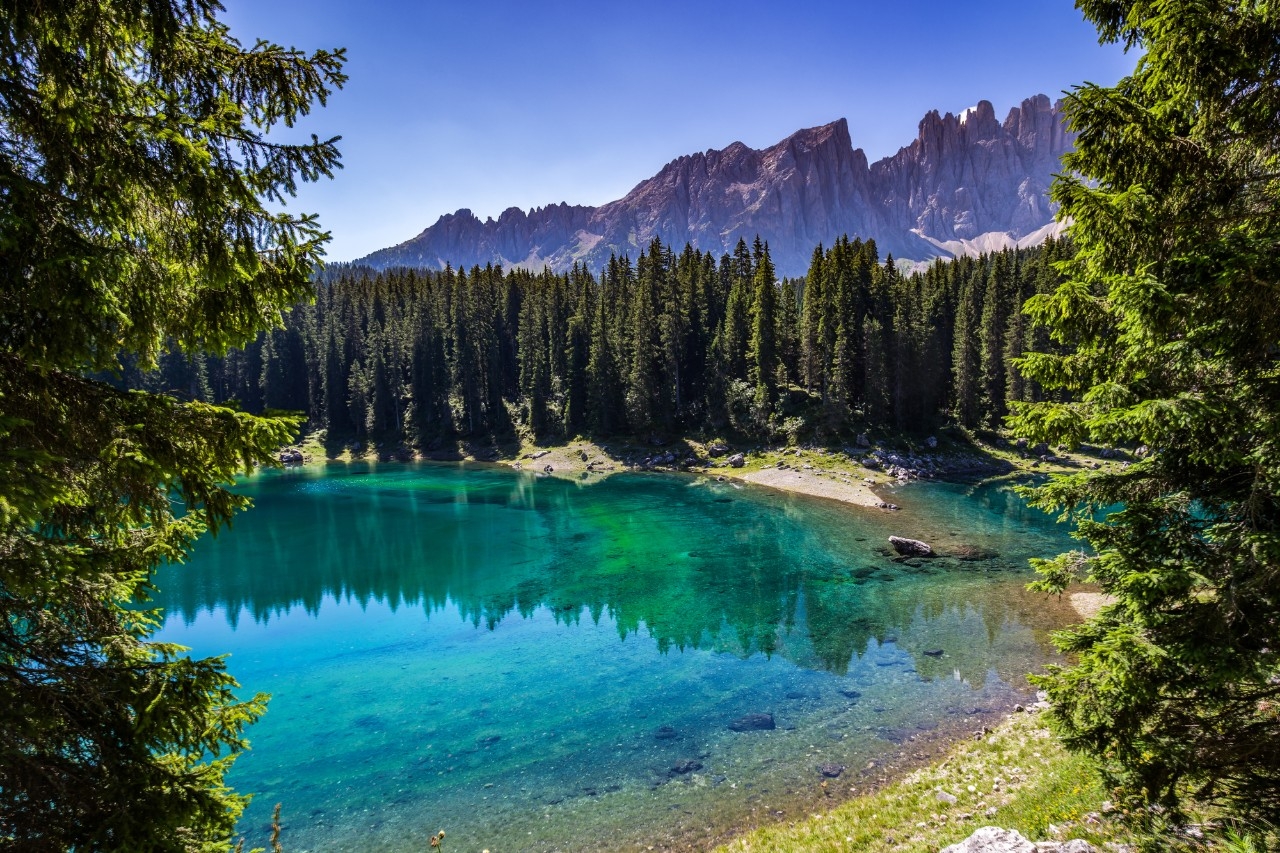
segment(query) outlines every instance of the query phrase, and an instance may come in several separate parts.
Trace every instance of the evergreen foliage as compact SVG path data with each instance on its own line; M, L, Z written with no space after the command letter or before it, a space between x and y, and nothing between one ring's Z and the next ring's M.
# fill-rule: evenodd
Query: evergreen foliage
M1011 362L1029 342L1014 299L1058 284L1052 264L1071 252L1063 243L934 265L907 277L877 257L874 243L841 238L827 251L820 247L805 278L777 281L766 244L742 242L720 260L687 246L678 254L655 239L634 259L613 257L598 276L580 265L563 274L491 267L459 271L389 270L331 267L317 280L315 301L290 311L287 325L224 357L192 356L192 369L254 410L287 402L333 439L408 443L429 450L446 440L508 434L518 426L537 439L733 431L765 442L801 432L832 441L872 427L925 432L956 418L972 428L996 422L1005 412L1010 387L1027 400L1040 393L1034 383L1010 383ZM242 388L243 365L262 365L258 388ZM155 382L151 375L132 374L133 387ZM185 397L182 383L164 389Z
M1251 826L1280 823L1280 252L1280 3L1079 0L1078 4L1106 40L1144 51L1134 72L1113 87L1083 86L1069 96L1065 110L1080 137L1053 192L1072 225L1077 257L1061 266L1068 278L1056 291L1031 298L1029 311L1067 352L1042 352L1017 363L1019 374L1076 401L1015 405L1014 428L1054 441L1140 445L1150 450L1123 471L1059 478L1034 495L1039 505L1074 511L1095 556L1065 555L1040 566L1042 588L1057 592L1082 575L1115 599L1095 618L1059 638L1076 662L1044 679L1068 746L1094 754L1135 815L1154 823L1179 822L1188 801L1217 805Z
M294 431L291 419L256 417L203 401L237 399L253 406L309 407L304 311L245 351L234 350L281 321L281 309L311 296L310 280L325 237L313 219L268 211L301 181L327 176L338 161L334 140L295 145L267 141L268 129L293 124L343 82L341 51L306 54L263 42L245 49L217 19L213 0L89 2L0 2L0 548L0 848L47 851L205 851L226 850L244 801L222 783L230 762L245 745L244 728L263 712L265 696L240 700L221 659L191 660L177 646L148 642L159 616L144 609L155 567L163 561L180 562L200 532L222 528L245 501L222 488L238 471L270 462L272 451ZM125 391L88 377L95 372L133 374L145 390ZM208 374L204 349L225 353L216 377Z

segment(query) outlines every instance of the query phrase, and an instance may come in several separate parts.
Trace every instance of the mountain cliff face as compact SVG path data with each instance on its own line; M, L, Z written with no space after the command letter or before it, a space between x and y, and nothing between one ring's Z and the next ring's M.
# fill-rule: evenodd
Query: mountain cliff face
M594 208L559 204L524 212L514 207L483 223L467 209L444 216L412 240L374 253L357 262L373 266L460 267L488 264L564 270L579 260L596 270L614 253L635 256L656 236L677 249L687 242L716 254L731 251L739 238L766 240L780 275L803 275L816 244L830 245L840 234L875 239L882 255L919 261L1037 243L1058 230L1046 191L1073 139L1064 127L1058 106L1040 94L1012 109L1002 124L987 100L956 115L931 111L920 123L917 139L894 155L869 165L863 150L853 148L846 120L800 131L767 149L754 150L737 141L726 148L680 157L619 200Z

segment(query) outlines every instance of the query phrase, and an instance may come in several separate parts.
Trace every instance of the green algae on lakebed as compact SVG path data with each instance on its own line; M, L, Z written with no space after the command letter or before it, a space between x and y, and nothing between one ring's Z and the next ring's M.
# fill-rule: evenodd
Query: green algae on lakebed
M159 605L169 614L160 639L187 644L198 655L232 653L229 665L246 690L273 693L270 712L251 732L254 747L232 770L233 785L256 796L241 825L251 845L263 843L273 804L281 801L289 850L418 850L441 827L458 849L574 850L704 846L745 827L810 813L880 777L886 766L917 763L1010 707L1029 693L1024 675L1054 658L1047 633L1072 618L1064 604L1026 591L1027 560L1072 546L1065 529L1003 488L915 484L897 493L903 512L886 513L703 478L623 473L589 486L494 468L425 463L400 465L341 465L263 474L242 485L257 503L230 534L201 542L192 561L161 573ZM986 558L898 562L884 550L891 533L925 539L941 550ZM749 714L771 714L775 729L734 731L731 724Z

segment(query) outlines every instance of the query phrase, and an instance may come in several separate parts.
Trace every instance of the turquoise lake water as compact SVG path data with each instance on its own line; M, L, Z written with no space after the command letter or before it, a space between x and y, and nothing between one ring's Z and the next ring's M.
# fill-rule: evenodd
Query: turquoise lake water
M1049 556L1074 545L1064 529L1004 488L914 483L892 495L904 510L890 513L689 476L625 474L588 484L494 468L427 464L348 465L265 473L242 485L257 503L228 533L202 542L188 565L166 568L159 578L167 621L158 638L190 646L196 656L230 653L229 667L246 690L273 694L268 715L250 731L254 749L237 761L230 780L256 797L241 824L250 846L265 845L272 805L282 802L287 851L423 851L435 830L447 830L447 851L702 849L752 825L814 813L906 766L926 760L1030 694L1024 675L1055 659L1047 635L1071 618L1062 602L1026 591L1028 556ZM988 559L895 562L885 549L890 534L926 539L943 553L982 548ZM773 715L773 731L733 731L729 725L751 713ZM823 764L844 765L839 779L823 778Z

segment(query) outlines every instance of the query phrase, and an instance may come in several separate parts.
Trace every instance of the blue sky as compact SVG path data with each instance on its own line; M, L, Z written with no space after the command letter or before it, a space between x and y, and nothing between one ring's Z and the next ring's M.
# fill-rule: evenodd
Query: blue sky
M1099 46L1094 31L1067 0L897 0L893 2L654 2L632 3L382 0L224 0L231 31L247 44L260 37L305 49L346 46L348 85L300 129L322 135L342 135L343 168L332 182L305 186L291 207L320 214L322 224L333 233L329 259L345 261L411 238L443 214L467 206L483 219L513 205L526 209L551 203L597 204L616 199L675 157L739 141L763 148L800 129L848 117L853 141L874 161L909 143L928 109L957 112L981 99L991 100L1001 118L1024 98L1042 92L1054 97L1080 81L1112 84L1132 68L1136 58L1113 46Z

